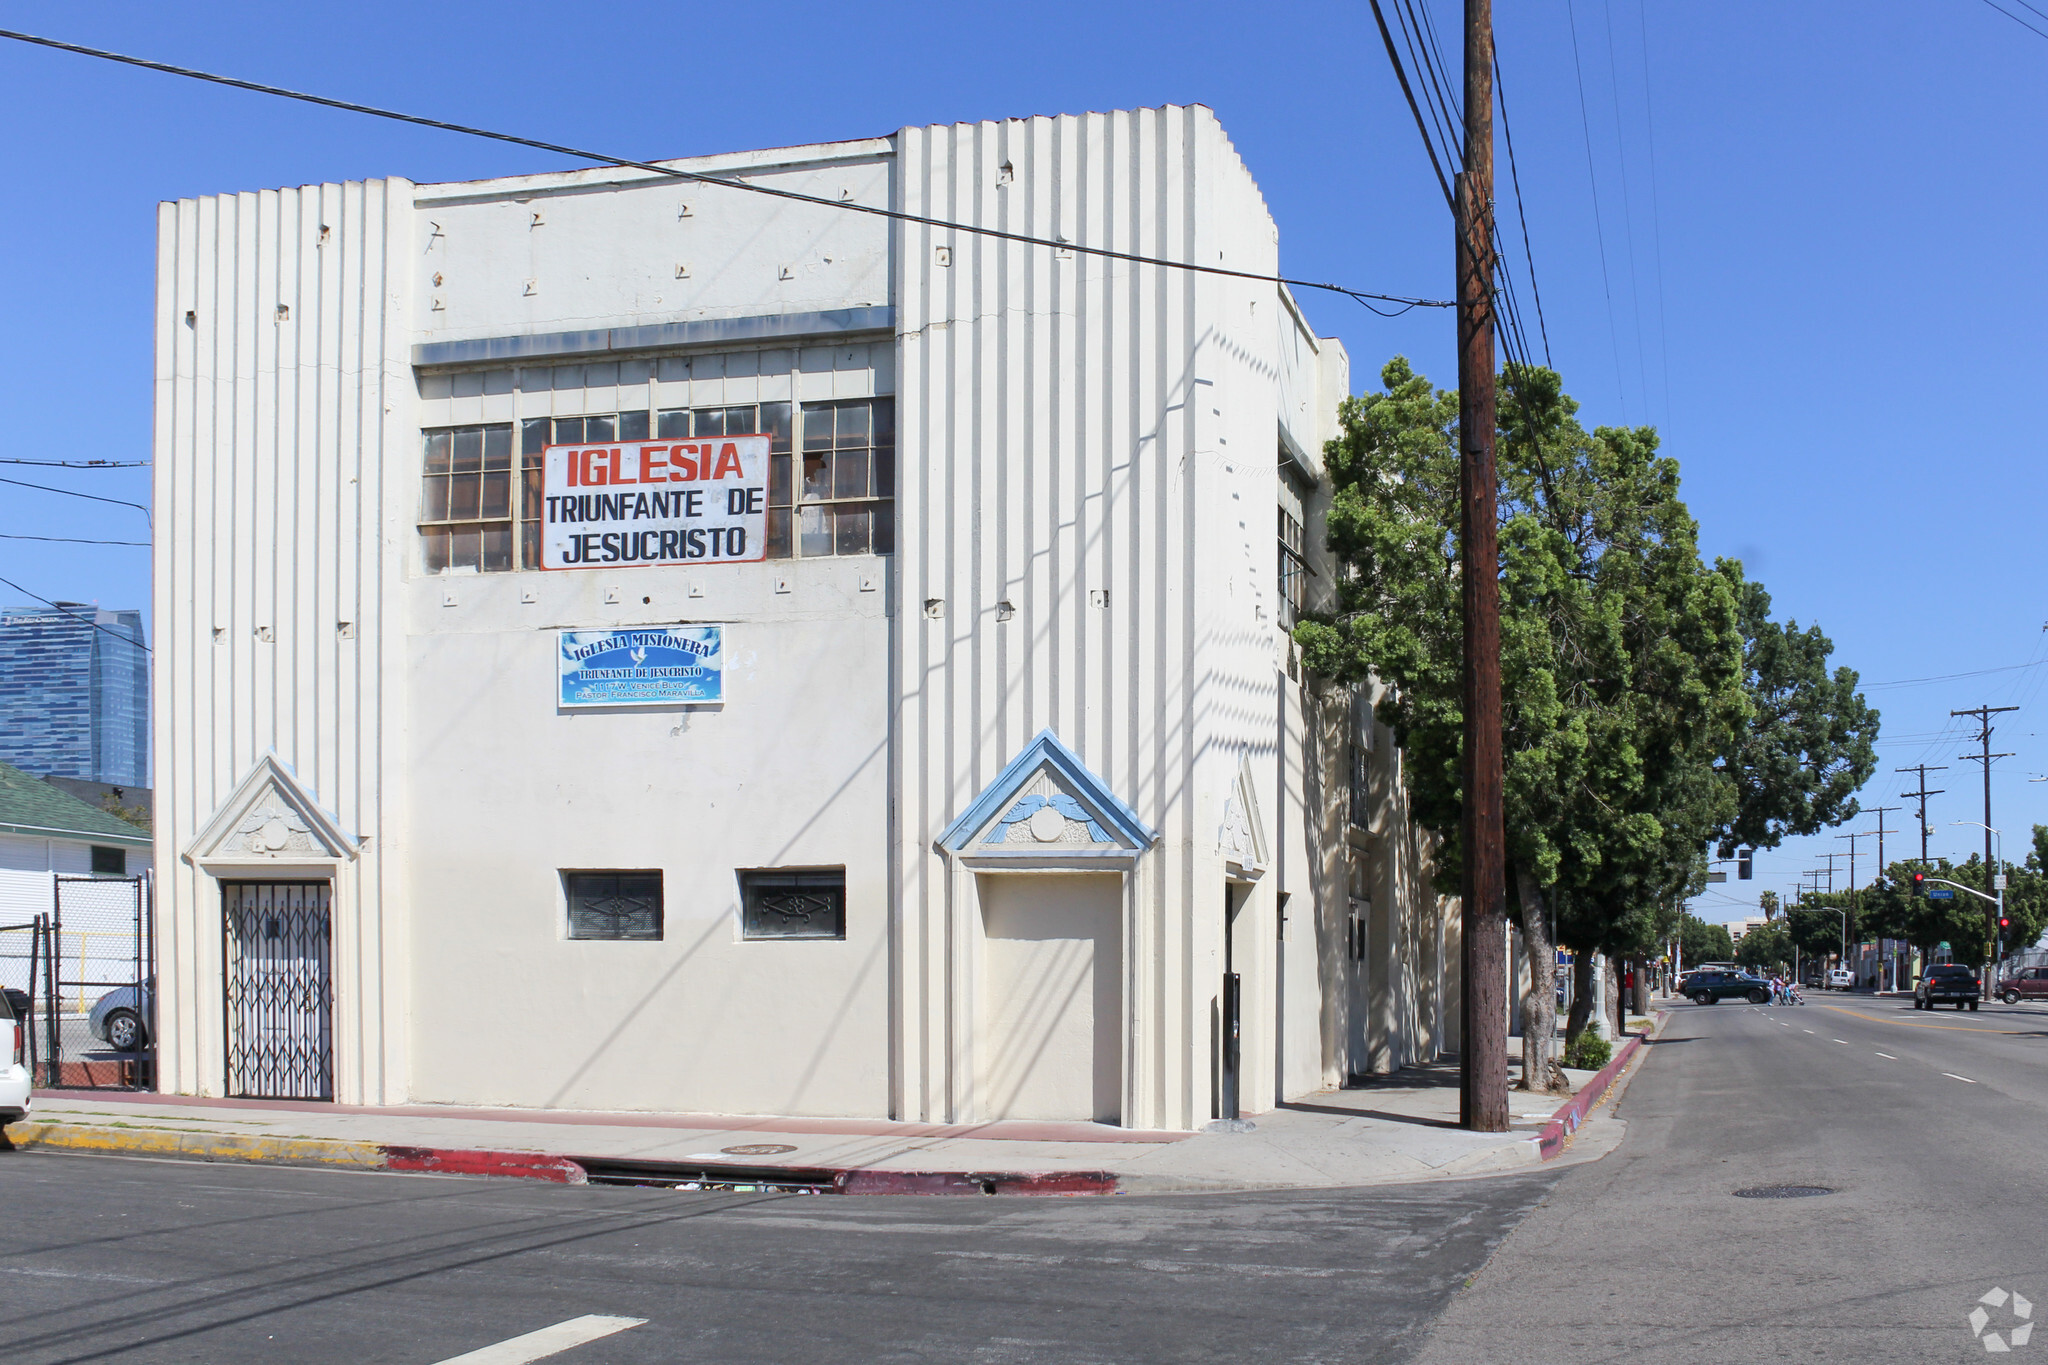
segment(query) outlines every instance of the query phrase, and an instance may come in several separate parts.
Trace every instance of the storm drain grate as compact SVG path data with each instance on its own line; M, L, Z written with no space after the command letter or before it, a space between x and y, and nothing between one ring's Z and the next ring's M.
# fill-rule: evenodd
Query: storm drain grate
M1814 1185L1774 1185L1747 1188L1733 1192L1735 1197L1753 1199L1788 1199L1824 1196L1836 1192L1833 1188Z

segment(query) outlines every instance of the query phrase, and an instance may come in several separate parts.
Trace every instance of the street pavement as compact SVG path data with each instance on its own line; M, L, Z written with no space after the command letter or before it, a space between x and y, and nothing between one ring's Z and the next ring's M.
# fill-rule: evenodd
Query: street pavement
M2048 1226L2041 1196L2042 1136L2048 1116L2048 1008L1986 1004L1979 1012L1913 1011L1909 999L1809 993L1806 1007L1694 1006L1679 1002L1617 1108L1628 1136L1605 1160L1572 1168L1432 1328L1421 1365L1524 1365L1528 1362L1779 1360L1914 1362L1980 1360L1999 1349L2048 1356L2048 1335L2013 1331L2048 1315ZM1734 1198L1740 1188L1791 1184L1829 1186L1837 1192L1811 1199Z
M11 1362L379 1362L430 1365L585 1317L645 1320L551 1357L567 1364L909 1362L1398 1362L1411 1356L1428 1323L1558 1177L1559 1166L1492 1178L1333 1191L1065 1199L722 1194L15 1152L0 1154L0 1351ZM474 1358L477 1365L541 1358L518 1346ZM600 1322L565 1329L564 1341L621 1325Z

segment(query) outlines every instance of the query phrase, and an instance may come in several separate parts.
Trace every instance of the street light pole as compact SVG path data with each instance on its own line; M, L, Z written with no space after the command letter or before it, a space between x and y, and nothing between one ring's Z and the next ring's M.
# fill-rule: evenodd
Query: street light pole
M1960 820L1951 823L1978 827L1986 830L1987 880L1994 891L1992 935L1987 941L1985 981L1988 990L1992 968L2000 959L1994 956L1998 949L1998 926L2004 919L2004 874L1992 871L1992 855L1995 843L1997 864L2003 865L2002 844L2002 832L1983 822Z

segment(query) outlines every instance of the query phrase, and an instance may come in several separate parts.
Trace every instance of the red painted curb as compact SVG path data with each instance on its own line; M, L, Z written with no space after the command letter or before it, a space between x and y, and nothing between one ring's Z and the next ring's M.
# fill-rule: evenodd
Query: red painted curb
M379 1146L384 1158L385 1168L392 1171L525 1178L567 1184L587 1184L586 1172L578 1163L563 1157L530 1153L392 1146Z
M1538 1140L1541 1160L1551 1160L1562 1151L1567 1138L1574 1133L1594 1104L1603 1097L1621 1071L1634 1056L1647 1037L1646 1033L1632 1036L1617 1055L1569 1101L1558 1109L1543 1129Z

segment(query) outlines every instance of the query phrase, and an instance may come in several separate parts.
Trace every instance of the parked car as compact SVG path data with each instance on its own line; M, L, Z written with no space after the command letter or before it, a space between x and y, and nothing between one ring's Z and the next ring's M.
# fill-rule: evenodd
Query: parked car
M1743 998L1754 1004L1768 1004L1772 998L1768 981L1744 973L1717 971L1702 971L1692 975L1686 986L1686 996L1698 1005L1712 1005L1725 998Z
M28 1062L24 1011L18 1009L14 997L20 996L19 991L0 992L0 1126L26 1118L32 1106L31 1089L31 1072Z
M1827 989L1849 991L1855 988L1856 978L1853 970L1839 968L1830 970L1827 975Z
M145 983L140 986L124 986L104 994L93 1006L89 1019L89 1028L93 1035L118 1051L133 1052L142 1050L150 1042L145 1021L150 1015L153 1004L153 984Z
M2008 1005L2019 1003L2022 999L2033 1000L2048 999L2048 967L2030 967L2021 969L2005 980L1999 997Z
M1932 1009L1942 1003L1953 1003L1959 1011L1966 1006L1973 1011L1978 1010L1980 999L1980 984L1975 974L1969 967L1959 964L1938 964L1928 968L1915 988L1915 1009Z

